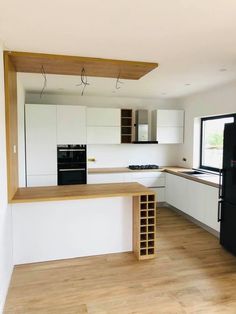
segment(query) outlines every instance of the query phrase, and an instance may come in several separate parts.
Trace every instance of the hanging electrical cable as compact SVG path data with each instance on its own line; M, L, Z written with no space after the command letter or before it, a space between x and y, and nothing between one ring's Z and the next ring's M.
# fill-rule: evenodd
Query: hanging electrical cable
M120 72L116 80L116 83L115 88L118 89L122 88L121 87L120 85L124 84L124 82L120 81Z
M82 97L84 94L85 88L89 85L90 85L88 82L87 76L85 72L85 70L83 67L81 71L81 77L80 75L81 82L80 84L76 84L76 86L83 86L81 94Z
M40 97L41 99L47 86L47 77L43 64L41 68L41 73L44 79L43 85L40 95Z

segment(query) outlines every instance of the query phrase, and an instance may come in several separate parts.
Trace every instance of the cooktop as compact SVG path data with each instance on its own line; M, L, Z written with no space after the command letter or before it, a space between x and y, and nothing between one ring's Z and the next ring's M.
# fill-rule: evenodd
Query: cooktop
M140 170L155 169L159 169L159 166L157 165L129 165L128 168L132 170Z

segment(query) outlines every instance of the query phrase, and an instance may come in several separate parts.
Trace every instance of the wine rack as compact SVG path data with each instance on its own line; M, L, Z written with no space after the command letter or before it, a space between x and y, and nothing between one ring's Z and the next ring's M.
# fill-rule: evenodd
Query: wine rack
M154 258L156 253L156 203L154 194L149 194L147 195L135 196L133 200L133 217L134 221L133 228L134 228L133 233L133 248L136 255L139 260L148 259Z
M133 124L133 110L131 109L121 109L121 143L132 143L133 139L134 141L133 134L134 127Z

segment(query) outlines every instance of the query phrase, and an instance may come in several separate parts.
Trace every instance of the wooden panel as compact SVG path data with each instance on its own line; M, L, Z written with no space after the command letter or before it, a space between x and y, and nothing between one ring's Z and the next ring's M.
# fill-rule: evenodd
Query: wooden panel
M41 73L43 65L46 74L73 75L80 75L83 68L84 68L87 76L117 78L118 76L122 79L131 79L135 80L139 79L157 67L157 63L142 62L134 61L117 60L96 58L57 55L36 53L20 52L7 52L11 57L11 59L15 66L17 72Z
M132 196L146 194L153 194L153 192L147 188L138 183L116 183L112 184L100 184L78 185L69 185L63 186L43 187L19 188L16 193L11 203L34 202L64 200L80 199L93 198L112 197L121 196Z
M16 191L18 187L18 153L17 145L18 141L17 120L17 89L16 74L16 70L11 60L8 55L9 54L4 53L4 65L5 87L5 99L6 121L6 134L7 156L7 163L8 185L8 197L9 201L11 200Z
M130 109L121 109L121 143L132 143L134 140L134 110Z

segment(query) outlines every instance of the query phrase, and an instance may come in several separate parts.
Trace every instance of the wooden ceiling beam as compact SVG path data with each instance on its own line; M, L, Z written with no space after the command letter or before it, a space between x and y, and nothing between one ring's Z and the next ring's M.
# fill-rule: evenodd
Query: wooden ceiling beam
M101 77L126 79L137 80L139 79L154 69L158 67L158 63L143 62L135 61L117 60L85 57L71 56L48 54L23 52L8 51L4 52L8 55L15 67L17 72L38 73L42 73L42 66L47 74L70 75L81 75L83 67L87 76L97 77Z

